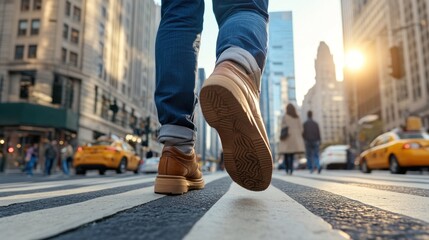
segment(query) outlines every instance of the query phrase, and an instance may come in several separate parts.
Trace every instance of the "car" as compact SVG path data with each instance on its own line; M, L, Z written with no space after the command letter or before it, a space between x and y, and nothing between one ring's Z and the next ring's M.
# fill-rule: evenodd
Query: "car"
M329 169L334 168L339 169L337 168L346 169L347 167L347 149L349 149L349 145L331 145L324 149L321 154L320 160L320 164L322 168Z
M115 170L119 174L126 172L128 170L133 171L137 174L139 170L140 157L136 154L132 146L131 146L123 140L117 137L101 137L93 142L78 148L78 149L74 156L73 165L75 168L77 175L85 175L87 170L98 170L100 175L104 175L107 170Z
M425 132L421 130L417 131L408 131L401 129L394 129L375 138L371 143L369 149L360 154L360 167L362 172L369 173L374 169L389 169L392 174L405 174L408 169L417 169L429 167L429 135Z
M158 172L158 168L160 160L160 157L151 157L153 158L149 158L144 161L143 164L140 165L140 167L139 171L142 173L156 173Z

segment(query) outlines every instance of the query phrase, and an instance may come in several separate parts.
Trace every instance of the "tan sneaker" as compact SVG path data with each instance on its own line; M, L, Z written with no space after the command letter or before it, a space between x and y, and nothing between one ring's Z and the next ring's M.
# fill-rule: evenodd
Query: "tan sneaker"
M195 152L193 151L189 154L185 154L176 148L171 146L164 146L158 169L158 175L155 181L155 193L166 194L182 194L187 192L190 190L203 189L205 184L197 161Z
M249 75L241 68L231 61L225 61L217 65L213 73L205 82L200 93L200 102L203 114L207 122L218 131L221 139L224 155L225 168L233 180L241 186L247 189L255 191L261 191L266 189L270 185L273 168L272 167L272 158L268 139L259 108L259 86L253 79L253 75Z

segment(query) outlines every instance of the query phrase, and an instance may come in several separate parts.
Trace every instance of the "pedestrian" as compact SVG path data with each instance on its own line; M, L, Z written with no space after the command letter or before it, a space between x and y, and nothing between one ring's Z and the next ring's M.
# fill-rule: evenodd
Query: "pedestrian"
M63 173L68 176L70 173L70 165L72 161L73 153L73 147L66 141L61 149L61 160Z
M213 9L219 28L217 39L216 55L217 59L214 71L205 82L199 95L201 108L206 121L217 130L220 136L224 153L225 168L233 180L242 187L255 191L262 191L270 185L272 173L272 159L267 136L259 108L259 101L261 74L265 64L267 47L268 0L241 0L229 1L213 0ZM181 1L173 0L163 0L161 6L161 18L156 41L156 82L155 101L161 126L158 140L164 144L160 161L158 175L155 181L155 192L163 194L181 194L193 189L204 189L204 181L198 165L194 149L196 132L194 122L194 110L197 100L194 92L197 67L197 59L200 46L200 37L203 26L204 0Z
M0 149L0 172L4 172L5 159L2 149Z
M321 172L321 168L319 160L319 149L321 141L320 131L318 123L313 120L313 116L312 111L308 111L307 114L308 119L304 124L304 129L303 136L305 143L306 155L308 168L312 174L314 170L317 170L319 174Z
M25 171L28 176L33 176L33 170L38 160L38 156L39 152L38 145L39 144L35 143L29 147L26 152L25 160L26 162Z
M295 108L292 104L288 104L286 108L286 112L282 118L281 129L287 128L287 137L280 139L279 146L279 154L284 154L284 161L286 174L292 175L293 171L293 162L295 154L304 153L305 149L303 137L302 136L303 132L303 128L302 123L297 113Z
M51 176L51 170L57 157L57 143L54 139L53 141L49 142L46 144L45 153L45 175L49 176L50 174Z

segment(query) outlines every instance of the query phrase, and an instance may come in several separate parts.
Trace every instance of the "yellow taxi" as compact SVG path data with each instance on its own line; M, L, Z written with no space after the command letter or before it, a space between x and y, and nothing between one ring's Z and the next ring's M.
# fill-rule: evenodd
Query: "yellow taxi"
M379 136L372 141L369 149L360 154L360 165L362 172L369 173L374 169L389 169L392 174L405 174L408 169L414 169L426 167L429 167L429 135L422 130L407 131L399 129L395 129L395 130L385 133Z
M116 170L117 173L123 173L129 170L137 174L139 171L139 167L141 159L136 154L132 146L117 137L101 137L94 142L78 148L74 156L73 165L76 170L76 174L80 175L84 175L87 170L98 170L100 175L104 175L107 170Z

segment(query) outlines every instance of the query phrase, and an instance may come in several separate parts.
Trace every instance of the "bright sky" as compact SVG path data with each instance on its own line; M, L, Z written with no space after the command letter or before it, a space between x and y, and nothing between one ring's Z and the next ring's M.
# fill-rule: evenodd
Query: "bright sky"
M342 26L340 0L270 0L269 11L293 11L293 17L295 57L295 75L297 90L297 100L300 105L309 88L315 83L315 75L314 62L320 41L325 41L330 48L331 52L334 56L334 61L336 65L337 75L337 80L343 80L343 75L342 73L344 58L342 36ZM211 0L205 0L206 4L206 9L204 19L204 27L199 58L199 67L205 68L207 77L213 71L215 60L215 52L216 40L218 29L212 9L212 5Z

